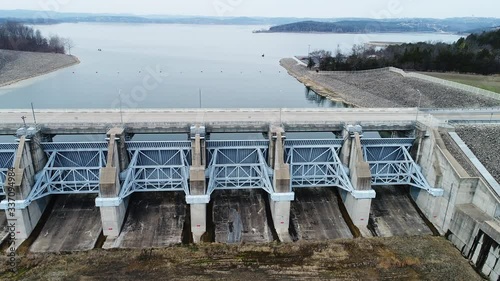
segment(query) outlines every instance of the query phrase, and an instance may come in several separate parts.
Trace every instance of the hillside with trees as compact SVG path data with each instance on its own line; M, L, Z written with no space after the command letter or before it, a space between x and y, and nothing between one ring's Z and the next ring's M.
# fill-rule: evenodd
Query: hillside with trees
M438 19L414 18L409 18L405 19L353 19L345 20L323 21L308 20L297 22L273 26L266 30L260 30L255 32L260 33L273 33L282 32L305 33L381 33L434 32L467 33L472 30L479 31L488 30L500 25L500 19L494 18L460 18Z
M428 25L418 24L413 25L391 22L387 22L371 20L355 20L351 21L327 22L305 21L271 27L267 32L292 32L307 33L311 32L328 33L365 33L380 32L384 33L397 32L437 32L436 28Z
M40 31L28 26L15 22L6 22L1 24L0 25L0 49L33 52L56 53L64 54L66 51L66 47L71 48L72 46L71 40L61 38L57 36L51 36L47 38L43 36Z
M323 50L312 52L309 59L309 68L316 64L320 70L327 71L343 71L364 70L392 66L400 68L421 71L428 71L451 72L484 74L484 75L500 73L500 30L496 30L477 34L472 34L451 44L439 43L434 44L423 42L389 46L383 49L367 48L364 46L354 46L350 55L344 54L338 50L335 55L328 51Z

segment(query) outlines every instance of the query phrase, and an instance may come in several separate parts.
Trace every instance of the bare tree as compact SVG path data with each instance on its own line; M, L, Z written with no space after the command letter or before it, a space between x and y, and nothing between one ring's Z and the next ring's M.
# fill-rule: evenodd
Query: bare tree
M307 68L312 69L315 65L315 63L312 57L309 57L308 60Z
M68 54L71 55L71 49L75 47L74 41L73 40L69 38L65 38L63 42L66 47L68 51Z

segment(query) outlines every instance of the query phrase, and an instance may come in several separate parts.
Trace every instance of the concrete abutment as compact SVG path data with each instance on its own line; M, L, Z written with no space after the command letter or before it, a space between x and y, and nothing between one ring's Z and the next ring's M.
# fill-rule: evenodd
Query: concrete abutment
M450 128L429 128L422 136L418 149L414 150L417 162L422 168L422 172L431 186L442 188L445 196L435 197L428 193L416 188L411 188L410 195L423 213L442 235L446 234L446 236L476 268L482 274L491 280L497 280L500 275L500 224L496 215L499 202L498 194L481 178L470 174L466 171L457 157L464 158L460 161L470 161L470 156L466 155L462 149L461 144L451 137ZM476 169L474 164L468 163L471 169Z
M15 225L14 229L16 242L18 247L22 241L27 239L33 231L41 218L47 206L50 199L49 197L42 198L24 206L35 183L35 176L38 172L42 171L47 161L47 158L40 144L43 137L41 133L30 127L28 130L24 129L23 134L19 134L19 144L16 153L13 167L14 181L12 182L14 190L14 198L8 196L16 201L15 212L6 211L8 225Z

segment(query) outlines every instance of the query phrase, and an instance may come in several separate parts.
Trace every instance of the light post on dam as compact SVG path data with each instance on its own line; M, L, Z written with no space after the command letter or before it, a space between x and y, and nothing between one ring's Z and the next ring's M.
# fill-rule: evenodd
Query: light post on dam
M418 88L417 90L419 94L419 99L417 107L416 120L416 122L418 122L419 110L421 103L422 94L420 90Z

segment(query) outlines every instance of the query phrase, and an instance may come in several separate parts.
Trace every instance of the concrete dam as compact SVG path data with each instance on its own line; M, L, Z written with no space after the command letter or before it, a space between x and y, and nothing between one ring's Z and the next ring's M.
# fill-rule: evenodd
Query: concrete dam
M31 239L30 251L37 252L80 251L95 248L141 248L162 247L179 243L221 242L227 243L311 240L379 236L410 235L444 235L485 275L495 281L500 273L498 261L500 236L498 183L454 131L452 124L456 122L481 122L499 115L499 109L468 111L419 111L415 109L255 110L218 110L84 111L37 111L37 124L19 125L19 117L31 113L20 111L0 111L0 134L17 136L15 141L0 144L0 187L3 198L0 206L5 212L0 221L7 226L2 239L15 239L17 245ZM169 141L134 141L134 134L174 134L184 134L185 140ZM79 142L59 142L54 139L61 135L82 135ZM471 176L457 159L457 152L478 172ZM100 134L101 140L87 140L83 135ZM259 134L264 137L245 138L240 133ZM215 138L217 134L232 134L226 139ZM318 132L327 132L329 137L316 137Z

